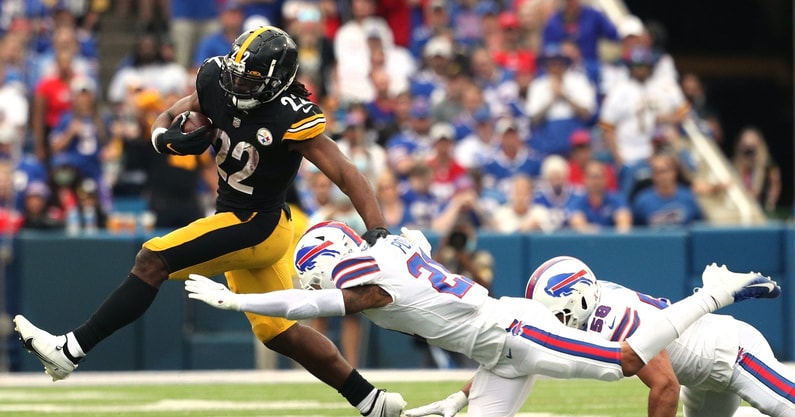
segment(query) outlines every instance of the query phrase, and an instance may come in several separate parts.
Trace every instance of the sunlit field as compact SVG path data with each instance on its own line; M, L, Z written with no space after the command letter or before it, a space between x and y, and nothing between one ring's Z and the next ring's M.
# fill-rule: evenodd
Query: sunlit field
M0 374L0 416L29 417L35 416L72 417L140 416L155 417L189 416L193 417L338 416L358 416L355 410L334 390L312 379L304 370L286 371L198 372L164 373L76 373L67 380L52 383L45 374ZM520 417L589 416L640 416L646 414L646 389L638 379L632 378L613 383L579 380L563 380L540 379L521 411ZM472 371L445 372L430 370L404 372L362 370L363 374L380 387L401 393L412 407L443 398L458 389Z

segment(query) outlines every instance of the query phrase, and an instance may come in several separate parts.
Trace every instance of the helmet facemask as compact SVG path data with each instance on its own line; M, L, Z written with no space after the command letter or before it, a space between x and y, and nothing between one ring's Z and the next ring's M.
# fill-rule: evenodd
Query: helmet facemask
M563 309L555 312L562 323L569 327L577 329L582 329L587 323L589 317L595 306L596 300L589 300L588 294L592 291L578 289L574 289L571 294L565 298L567 300L566 305Z

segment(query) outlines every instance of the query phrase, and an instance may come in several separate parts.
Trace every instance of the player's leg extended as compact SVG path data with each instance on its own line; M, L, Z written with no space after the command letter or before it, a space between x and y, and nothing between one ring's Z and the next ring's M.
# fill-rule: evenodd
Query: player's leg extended
M498 417L515 416L528 397L536 380L536 376L531 375L514 378L503 378L482 367L475 374L469 396L469 402L467 410L468 415L474 417Z
M734 391L756 408L765 414L776 417L783 416L791 417L795 415L795 373L786 365L779 362L775 357L766 339L758 330L746 323L739 321L740 331L741 349L729 388Z
M229 268L227 262L234 261L234 254L262 242L278 223L282 214L281 210L270 213L263 213L241 218L232 213L222 213L198 220L184 227L147 241L137 255L130 275L107 298L84 324L64 336L55 336L36 327L22 316L15 317L16 327L26 348L38 356L44 365L46 372L56 380L66 378L76 367L77 362L97 344L119 329L134 321L146 311L154 299L161 284L168 278L185 278L193 265L201 266L196 272L213 276Z
M248 254L251 247L258 245L275 229L283 212L279 212L250 214L245 218L226 212L200 219L184 227L145 242L135 261L130 277L106 300L84 325L75 330L75 337L85 352L118 329L130 323L142 315L151 303L160 285L167 279L185 279L189 271L213 276L246 259L240 254ZM264 256L253 261L259 263L274 262Z
M635 364L638 357L645 364L675 339L687 328L702 316L739 301L754 298L777 298L782 291L774 281L757 273L737 273L730 271L724 266L720 267L713 264L706 267L702 275L703 287L696 293L662 310L657 320L643 325L631 336L626 339L626 343L633 349L629 356L638 356L632 360ZM629 362L629 358L625 357L625 365Z

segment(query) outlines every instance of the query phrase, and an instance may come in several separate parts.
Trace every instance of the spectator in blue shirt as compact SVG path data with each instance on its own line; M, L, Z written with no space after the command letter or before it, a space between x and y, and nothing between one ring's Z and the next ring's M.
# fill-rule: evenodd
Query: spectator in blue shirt
M170 0L171 12L169 26L170 36L174 43L176 55L176 62L186 68L191 67L195 47L200 40L218 28L217 20L219 13L217 0ZM230 43L224 53L229 51ZM236 0L226 0L230 3Z
M404 129L392 136L387 142L386 148L389 167L398 177L401 183L404 184L414 166L416 161L425 159L431 153L432 145L429 134L433 120L429 104L422 99L415 99L412 103L408 122Z
M677 226L686 226L702 219L702 213L695 195L689 187L677 181L677 162L674 156L664 153L652 155L649 161L653 185L639 192L634 199L632 205L633 218L636 225L656 227Z
M568 163L561 155L549 155L544 157L541 166L541 176L535 188L534 197L534 203L548 208L549 222L553 231L568 225L569 212L568 209L570 203L576 196L582 193L568 182L569 173L568 168Z
M230 47L237 37L243 30L244 16L243 9L235 2L229 2L223 8L218 19L221 28L211 34L203 37L197 46L194 54L192 63L195 68L199 67L205 59L216 56L222 56L229 52Z
M533 80L528 88L527 99L527 112L530 117L533 128L533 141L530 146L542 155L556 154L568 157L571 150L570 136L576 130L586 128L596 109L596 99L595 90L585 74L571 68L572 59L565 55L559 44L550 44L545 47L539 58L539 64L545 69L544 73Z
M430 230L434 221L439 215L441 203L437 199L431 191L431 187L433 180L433 173L430 167L424 163L420 162L414 164L409 173L408 184L408 190L400 195L407 212L407 216L402 220L412 228L422 230Z
M70 84L71 91L74 96L73 107L62 115L49 138L51 148L53 152L52 159L53 166L69 165L77 169L80 175L85 178L91 178L98 184L102 184L102 166L101 155L102 149L106 142L106 134L103 121L97 108L96 99L97 86L93 80L87 77L75 77ZM103 194L108 191L103 189Z
M450 68L453 63L454 57L453 42L446 36L438 36L428 40L424 47L422 57L422 69L414 74L410 80L410 88L412 96L417 97L422 97L427 100L431 101L443 97L447 94L447 80Z
M584 173L584 179L585 193L572 198L567 209L569 213L569 226L576 231L585 232L596 232L603 228L614 228L618 231L623 232L628 231L632 225L632 214L624 198L617 193L608 191L607 172L607 166L603 162L596 160L591 160L585 164Z
M598 44L601 39L619 42L618 30L605 14L589 6L582 4L581 0L561 0L560 10L551 16L546 25L543 32L543 45L555 44L570 39L575 41L580 49L587 72L598 71L600 64L598 53Z
M431 0L426 2L421 14L414 17L421 17L420 21L416 22L411 30L409 49L413 56L419 60L425 53L426 44L433 38L448 33L451 26L450 14L446 0Z
M284 18L291 13L282 13L286 10L285 5L285 0L225 0L227 4L236 2L241 5L245 18L249 18L255 16L260 16L264 18L273 25L279 27L283 27L287 26ZM302 2L291 2L299 4ZM300 6L297 10L300 11ZM311 4L312 2L307 2Z
M482 171L483 175L482 184L484 188L497 191L504 196L509 194L513 177L518 174L523 174L535 178L539 176L541 169L540 159L527 145L526 141L521 137L518 127L512 119L499 119L495 126L496 137L499 141L499 149L495 154L492 161L483 166Z

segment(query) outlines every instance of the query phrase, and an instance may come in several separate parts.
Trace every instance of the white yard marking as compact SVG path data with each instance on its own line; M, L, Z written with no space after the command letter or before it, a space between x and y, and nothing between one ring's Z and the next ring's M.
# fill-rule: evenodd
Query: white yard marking
M100 385L104 386L138 384L154 385L231 383L244 384L318 383L317 379L303 369L288 370L179 371L104 372L76 372L64 381L57 382L55 386L81 386ZM425 369L411 370L375 370L365 369L368 380L374 383L408 381L466 381L472 376L473 369L451 370L430 370ZM42 372L36 373L0 373L0 387L53 386L52 379Z
M239 401L176 400L169 399L160 401L138 404L102 405L41 403L43 402L29 403L0 404L0 413L11 412L35 412L55 414L94 413L132 412L142 412L187 411L226 410L313 410L350 408L350 405L343 403L327 403L307 401L255 402ZM49 401L61 399L58 394L50 396Z

